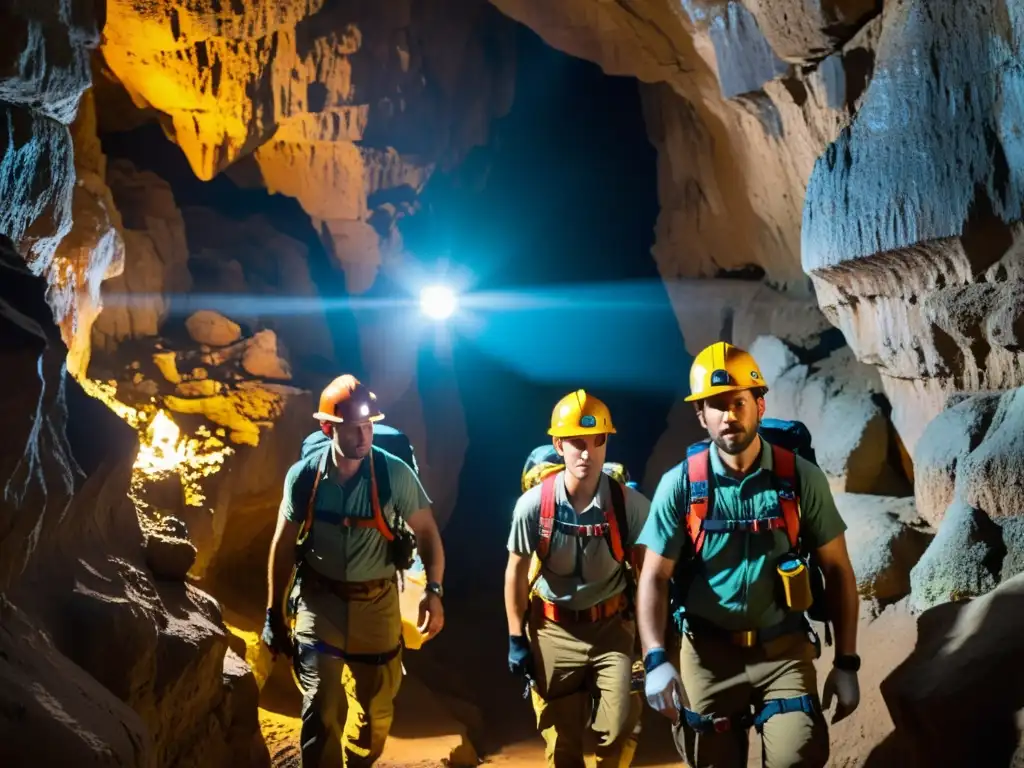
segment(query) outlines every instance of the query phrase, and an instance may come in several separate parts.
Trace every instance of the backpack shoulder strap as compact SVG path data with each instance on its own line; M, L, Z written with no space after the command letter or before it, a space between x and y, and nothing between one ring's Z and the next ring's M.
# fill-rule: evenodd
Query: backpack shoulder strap
M543 562L547 557L550 548L556 513L555 490L555 481L557 477L557 472L545 476L541 484L541 503L539 517L539 537L537 549L538 558Z
M799 494L796 472L796 453L772 444L773 471L779 483L778 496L786 531L791 546L795 551L799 542L800 525Z
M687 458L688 496L688 507L686 515L686 524L689 537L694 547L694 553L699 554L703 546L705 535L703 523L708 514L709 500L709 490L708 486L710 457L710 449L706 448L690 454Z
M608 533L607 540L613 556L617 562L622 563L626 555L624 544L624 532L628 537L628 523L625 506L625 493L622 484L617 480L609 476L608 481L611 500L611 510L606 510L605 516L608 527Z
M381 449L372 448L370 457L371 487L370 491L371 503L374 519L381 534L389 541L394 539L397 526L399 513L395 510L394 526L384 518L383 510L391 500L390 474L385 453Z
M325 461L329 452L325 449L322 453L302 459L297 480L299 487L299 493L298 500L305 505L305 516L297 534L296 545L301 548L306 542L312 527L314 516L316 495L319 483L325 468Z

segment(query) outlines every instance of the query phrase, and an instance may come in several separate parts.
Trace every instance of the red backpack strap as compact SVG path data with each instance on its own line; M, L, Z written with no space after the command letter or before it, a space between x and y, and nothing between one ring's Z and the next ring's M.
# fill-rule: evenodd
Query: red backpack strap
M556 514L555 489L555 483L558 473L554 473L545 477L541 484L541 504L539 518L539 539L537 547L537 554L542 562L546 559L550 546Z
M798 489L795 452L772 445L773 471L779 482L778 496L786 531L791 547L796 550L799 540L800 523Z
M699 554L703 546L705 535L703 523L708 513L708 486L710 453L708 448L687 457L688 494L688 501L689 505L686 517L687 530L694 547L694 553Z
M368 458L370 465L370 489L371 505L373 516L373 525L381 534L389 542L394 540L395 535L388 525L384 517L379 495L376 471L377 456L380 455L375 451L371 451L371 455ZM386 461L382 455L381 461ZM384 467L386 472L386 463Z
M626 554L623 542L623 531L628 532L628 527L625 510L625 493L622 485L615 478L608 477L609 489L611 500L610 508L605 510L604 516L608 527L607 540L613 556L617 562L622 563Z

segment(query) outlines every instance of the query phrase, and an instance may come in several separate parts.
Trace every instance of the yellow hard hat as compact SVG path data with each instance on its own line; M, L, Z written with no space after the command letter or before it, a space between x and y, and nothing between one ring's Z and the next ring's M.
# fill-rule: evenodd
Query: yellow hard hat
M612 423L610 412L606 405L598 398L588 395L582 388L559 399L552 412L550 428L548 434L554 437L568 437L593 434L615 434L616 431Z
M755 360L748 352L725 342L715 342L702 350L693 361L690 373L690 384L691 394L684 399L688 401L697 401L727 392L760 388L767 392L768 388Z

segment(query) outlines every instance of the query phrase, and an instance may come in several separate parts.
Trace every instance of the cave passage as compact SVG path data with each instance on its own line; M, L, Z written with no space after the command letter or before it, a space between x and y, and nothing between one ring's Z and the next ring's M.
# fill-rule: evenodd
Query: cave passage
M561 396L582 386L608 403L618 432L609 443L609 460L623 461L639 482L653 444L664 430L667 412L685 385L690 360L650 250L658 211L655 150L648 140L635 79L606 76L597 66L549 48L531 30L519 27L516 97L509 115L493 124L490 144L475 150L455 172L435 174L421 198L425 210L404 228L406 245L424 259L433 253L470 274L482 307L470 309L470 321L453 328L455 366L469 433L469 449L461 476L456 509L445 534L453 576L451 588L499 589L507 535L523 462L532 448L551 439L546 434L552 407ZM428 379L433 357L428 349L421 356L420 381ZM474 579L454 578L461 566L474 572Z

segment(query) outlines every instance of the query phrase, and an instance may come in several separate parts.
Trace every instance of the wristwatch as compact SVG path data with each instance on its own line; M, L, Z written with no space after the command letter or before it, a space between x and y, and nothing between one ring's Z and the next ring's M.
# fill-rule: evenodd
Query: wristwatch
M435 594L439 598L443 598L444 592L443 586L437 582L428 582L425 587L425 591Z
M834 660L833 666L839 670L858 673L861 663L861 658L856 654L845 654L843 655L837 655Z

